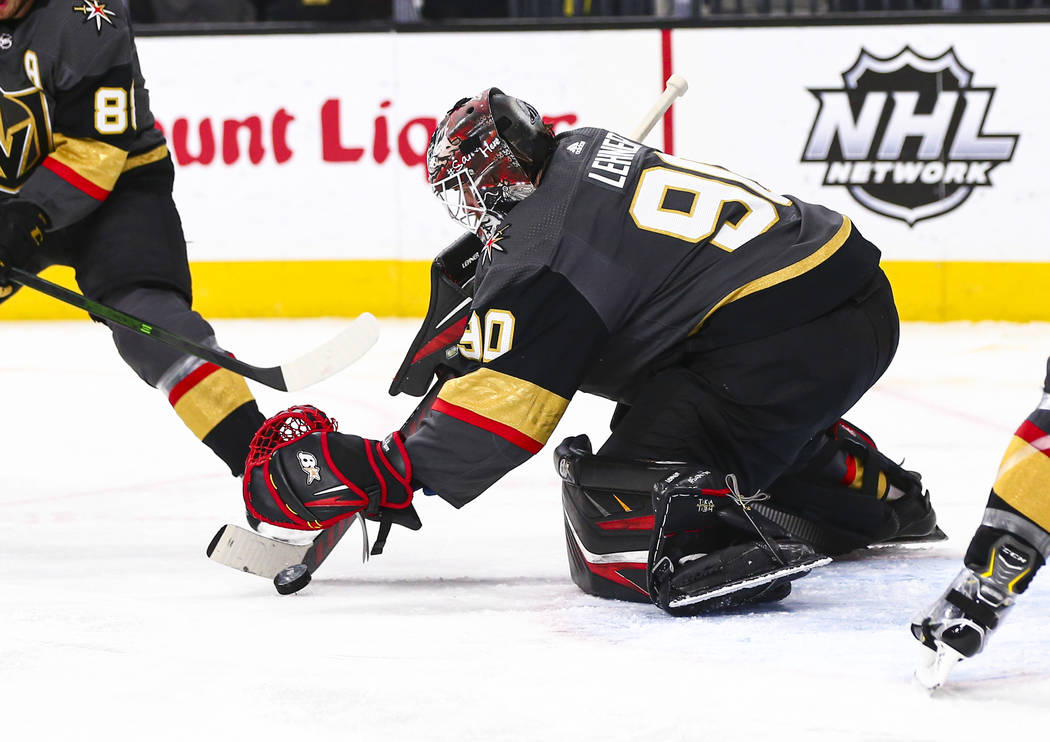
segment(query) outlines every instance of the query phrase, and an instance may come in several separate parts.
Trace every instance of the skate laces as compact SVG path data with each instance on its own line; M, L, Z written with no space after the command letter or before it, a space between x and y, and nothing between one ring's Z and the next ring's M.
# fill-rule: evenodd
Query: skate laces
M750 495L743 495L740 490L736 474L731 473L726 475L725 482L730 491L729 498L738 505L746 518L759 536L774 556L783 566L787 564L778 550L751 516L749 504L770 499L770 494L761 491L757 491Z
M757 491L750 495L744 495L740 491L736 475L731 473L726 475L726 484L730 491L729 498L746 510L751 503L765 501L770 499L770 495L762 491Z

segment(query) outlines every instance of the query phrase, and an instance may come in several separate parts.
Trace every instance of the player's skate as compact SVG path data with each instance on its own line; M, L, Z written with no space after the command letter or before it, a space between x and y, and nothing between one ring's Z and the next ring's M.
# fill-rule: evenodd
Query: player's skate
M957 661L974 656L982 650L990 635L1013 606L1017 595L1023 592L1044 559L1034 548L1010 533L982 527L973 541L989 543L984 564L974 563L969 560L944 593L930 608L915 619L911 626L912 634L924 645L915 673L917 681L930 690L940 687ZM969 556L974 550L972 544Z
M690 473L674 474L655 485L653 495L655 523L649 554L649 590L654 603L673 615L695 615L746 604L781 600L791 592L790 582L831 561L805 544L783 536L784 532L752 510L751 503L765 494L748 497L740 496L734 476L703 469Z

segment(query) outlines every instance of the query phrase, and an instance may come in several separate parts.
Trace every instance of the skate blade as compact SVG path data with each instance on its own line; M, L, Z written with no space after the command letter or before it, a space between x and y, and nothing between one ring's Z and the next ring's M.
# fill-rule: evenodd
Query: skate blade
M949 646L937 641L937 651L922 645L919 660L915 669L914 676L917 682L930 692L934 691L944 683L953 668L964 656Z
M733 583L727 584L702 594L686 596L674 599L669 602L669 607L674 609L706 601L745 589L763 585L784 577L802 572L807 572L817 567L824 566L833 560L829 557L818 557L808 562L787 566Z
M933 545L947 540L948 536L939 526L935 526L934 530L927 534L916 536L901 536L881 542L875 543L867 547L871 549L879 549L892 547L915 548L920 548Z

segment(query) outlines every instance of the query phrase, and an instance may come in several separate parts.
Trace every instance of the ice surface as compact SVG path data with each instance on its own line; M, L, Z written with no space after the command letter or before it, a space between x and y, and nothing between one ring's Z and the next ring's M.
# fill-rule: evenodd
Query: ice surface
M981 740L1041 738L1050 720L1050 576L1040 575L981 656L959 664L947 685L932 699L910 679L918 647L906 629L911 616L935 598L957 570L1009 436L1038 401L1050 339L1050 324L905 324L899 355L887 375L849 416L887 451L923 473L950 541L933 549L887 551L836 562L795 583L795 594L775 606L715 617L674 620L650 606L599 600L580 593L568 577L556 476L549 447L462 511L421 496L422 532L393 531L385 554L362 566L356 529L302 594L281 598L268 581L218 566L203 556L209 539L223 522L242 523L238 485L173 415L162 395L144 385L121 363L101 326L79 323L0 323L0 380L5 410L0 506L0 739L212 740L262 734L297 740L842 740ZM377 437L397 427L415 405L414 398L388 398L385 390L416 327L412 321L387 321L377 349L348 371L295 397L256 387L265 411L309 401L339 419L343 430ZM267 366L287 360L333 335L339 321L219 321L220 339L247 361ZM551 440L582 432L604 440L610 403L580 396Z

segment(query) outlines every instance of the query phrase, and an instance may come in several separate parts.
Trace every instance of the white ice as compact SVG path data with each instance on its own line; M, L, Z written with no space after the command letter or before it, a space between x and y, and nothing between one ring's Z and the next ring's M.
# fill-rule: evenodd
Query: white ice
M423 531L393 530L385 554L362 566L355 530L299 596L279 597L268 581L207 561L204 548L222 522L243 523L238 484L175 418L162 395L139 382L117 357L102 326L83 323L0 323L0 383L6 412L0 436L0 740L203 740L259 738L262 734L297 740L806 740L984 740L1042 738L1050 720L1050 574L1038 577L981 656L958 665L947 685L931 697L911 680L918 647L907 628L910 618L938 595L957 570L1009 436L1039 400L1050 336L1049 324L906 324L898 356L887 375L849 416L887 451L923 473L949 541L932 549L887 551L838 561L795 583L795 592L781 604L722 616L676 620L647 605L599 600L579 592L568 576L557 480L549 447L460 512L435 499L419 498ZM379 437L399 425L416 401L385 392L417 323L385 320L380 345L353 369L294 397L255 387L265 411L310 401L338 419L344 431ZM292 358L339 330L339 321L218 321L220 339L243 359L265 366ZM610 403L579 396L551 440L582 432L603 441Z

